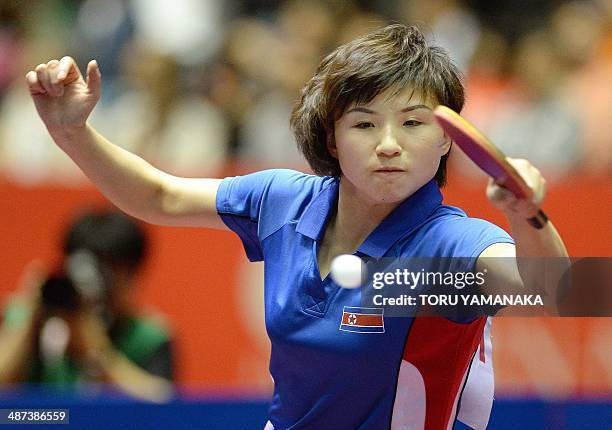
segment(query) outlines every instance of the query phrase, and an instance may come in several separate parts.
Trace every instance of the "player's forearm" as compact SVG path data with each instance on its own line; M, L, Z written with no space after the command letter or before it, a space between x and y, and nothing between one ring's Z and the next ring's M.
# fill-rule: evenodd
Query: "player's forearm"
M512 234L515 241L518 268L525 286L531 291L544 291L548 298L548 307L551 311L556 305L556 299L561 280L571 266L567 251L562 239L550 220L542 229L537 229L531 226L525 219L509 216Z
M149 222L154 222L159 214L161 197L166 174L136 155L113 144L91 127L87 125L81 128L75 128L68 130L50 130L50 134L61 149L65 151L87 176L102 192L109 199L122 210L131 215Z
M568 254L562 239L551 221L548 221L542 229L537 229L532 226L524 219L518 216L506 216L510 223L512 235L515 241L517 257L552 257L567 258Z

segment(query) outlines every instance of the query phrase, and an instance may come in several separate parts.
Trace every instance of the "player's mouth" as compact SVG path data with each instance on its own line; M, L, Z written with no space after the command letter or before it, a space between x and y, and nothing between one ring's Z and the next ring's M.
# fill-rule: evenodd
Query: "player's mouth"
M406 171L405 170L398 168L388 167L384 167L386 168L381 168L374 170L375 173L384 174L394 174L403 173Z

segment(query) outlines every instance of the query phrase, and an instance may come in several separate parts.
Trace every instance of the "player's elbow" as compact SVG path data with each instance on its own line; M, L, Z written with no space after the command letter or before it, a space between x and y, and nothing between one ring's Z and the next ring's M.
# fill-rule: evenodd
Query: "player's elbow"
M177 187L172 176L160 179L150 198L141 214L141 219L152 224L169 226L182 225L181 219L184 218L188 211L187 204L183 195L180 191L180 187Z
M164 184L160 181L151 187L150 191L139 196L128 196L125 198L111 200L119 209L128 215L141 221L148 223L161 225L166 224L165 219L163 206L164 194Z

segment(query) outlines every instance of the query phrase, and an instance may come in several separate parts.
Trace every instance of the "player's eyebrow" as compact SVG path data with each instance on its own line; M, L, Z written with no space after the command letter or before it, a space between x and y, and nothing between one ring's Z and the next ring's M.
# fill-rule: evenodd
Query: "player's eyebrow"
M347 114L354 112L360 112L370 114L376 114L377 112L371 109L361 106L357 106L348 110L346 113ZM412 105L404 108L400 110L401 113L405 113L411 111L419 109L426 109L431 111L432 109L428 106L421 104L417 104L419 105Z
M376 114L376 112L370 109L364 107L358 106L348 110L346 113L347 114L354 112L360 112L370 114Z
M401 112L403 113L418 109L426 109L431 111L432 109L428 106L421 104L417 105L412 105L405 108L400 111Z

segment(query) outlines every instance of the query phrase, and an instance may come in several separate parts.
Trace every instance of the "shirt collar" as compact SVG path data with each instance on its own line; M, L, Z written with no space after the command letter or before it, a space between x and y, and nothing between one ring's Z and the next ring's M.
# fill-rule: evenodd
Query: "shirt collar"
M432 179L405 200L387 216L359 247L358 252L371 257L379 258L385 255L395 242L415 229L425 221L442 202L442 195L436 181ZM302 215L296 228L297 232L317 241L321 240L329 217L335 208L337 201L339 186L339 178L329 178L331 179L321 191L315 196Z
M432 179L405 200L389 214L367 238L361 245L358 250L360 253L377 258L383 257L388 251L394 243L414 230L422 224L434 211L442 203L442 195L436 182Z
M324 186L305 209L296 227L296 231L314 240L321 241L329 217L334 210L337 203L339 186L339 179L334 177L329 177Z

